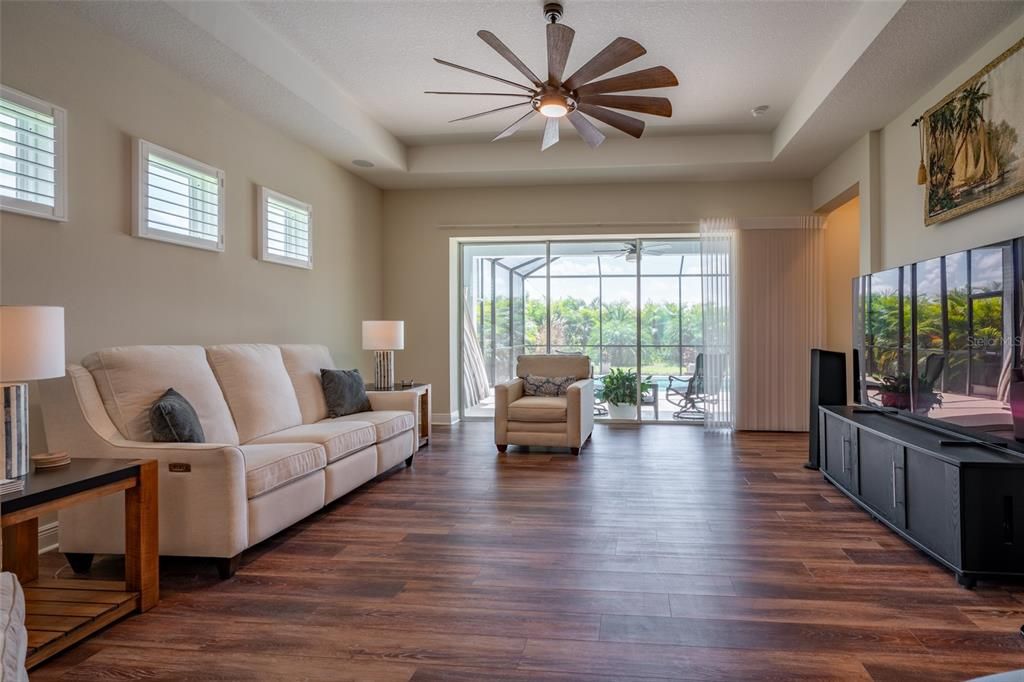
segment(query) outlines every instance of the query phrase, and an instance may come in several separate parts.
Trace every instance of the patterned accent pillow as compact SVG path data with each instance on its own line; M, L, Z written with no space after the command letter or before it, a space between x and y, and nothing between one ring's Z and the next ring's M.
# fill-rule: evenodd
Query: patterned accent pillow
M555 397L565 395L569 386L577 381L576 377L544 377L532 375L528 375L524 380L524 395L529 396Z

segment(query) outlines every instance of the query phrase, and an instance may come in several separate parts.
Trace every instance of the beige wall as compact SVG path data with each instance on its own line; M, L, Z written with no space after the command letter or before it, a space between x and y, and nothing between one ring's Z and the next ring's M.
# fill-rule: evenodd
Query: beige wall
M406 321L406 349L396 353L396 371L400 377L432 382L434 389L434 408L440 420L457 413L457 396L450 389L456 368L457 345L456 296L452 281L456 240L477 237L520 239L529 236L636 234L659 234L694 231L698 218L710 216L755 217L802 215L810 211L810 183L806 181L737 183L642 184L393 191L385 192L385 250L388 255L384 285L386 317Z
M853 332L852 280L858 275L858 260L860 241L860 199L855 197L828 214L824 232L824 267L826 294L825 299L825 320L826 324L825 349L847 353L848 396L852 399L852 360Z
M879 137L877 154L871 153L867 137L838 158L813 179L815 209L831 209L830 200L851 185L859 184L862 203L862 243L871 245L872 262L861 271L876 271L1024 234L1024 195L1020 195L962 217L932 226L925 226L923 216L925 187L915 184L919 159L917 128L911 128L912 121L973 75L1024 35L1024 16L1009 25L965 62L944 78L908 109L878 132L867 134ZM877 196L872 196L870 206L865 204L864 187L877 186Z
M75 361L94 349L123 343L316 342L328 344L341 366L371 367L361 348L360 320L381 315L382 193L304 145L226 104L216 96L58 7L5 1L2 5L2 83L67 108L69 131L69 219L65 224L2 212L0 299L5 304L53 304L66 308L68 358ZM226 176L226 251L220 254L131 237L131 153L133 136L139 136L225 170ZM256 261L256 184L264 184L314 205L314 270L310 271Z
M1024 194L953 220L927 227L923 223L924 187L915 184L919 160L917 128L911 128L911 122L1024 36L1024 16L1005 29L996 37L881 131L881 178L883 194L880 236L883 269L1013 237L1024 235Z

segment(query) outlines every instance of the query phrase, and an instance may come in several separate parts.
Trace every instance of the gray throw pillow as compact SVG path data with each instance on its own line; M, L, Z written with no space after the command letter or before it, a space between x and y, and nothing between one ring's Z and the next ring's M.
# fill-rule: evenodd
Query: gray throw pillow
M544 377L532 375L528 375L524 380L524 395L529 396L555 397L565 395L569 386L578 380L574 377Z
M321 369L321 376L322 384L329 417L334 418L362 412L366 412L372 409L365 389L365 385L358 370L337 370Z
M149 417L151 429L154 442L183 443L205 443L205 435L196 411L186 398L171 387L151 406Z

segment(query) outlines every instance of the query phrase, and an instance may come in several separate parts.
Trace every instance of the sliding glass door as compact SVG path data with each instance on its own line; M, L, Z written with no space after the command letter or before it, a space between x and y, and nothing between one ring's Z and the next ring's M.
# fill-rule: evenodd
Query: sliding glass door
M462 243L460 250L463 325L459 353L461 383L460 414L465 419L493 417L493 386L514 377L516 356L526 353L585 354L591 358L597 396L594 418L675 422L700 421L703 413L694 387L700 380L701 320L699 241L687 239L518 242L514 243Z

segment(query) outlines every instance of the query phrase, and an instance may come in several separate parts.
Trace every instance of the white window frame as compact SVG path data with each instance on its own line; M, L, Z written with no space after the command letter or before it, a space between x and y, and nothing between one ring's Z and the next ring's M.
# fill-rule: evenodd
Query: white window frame
M273 263L306 269L313 269L313 213L312 206L295 198L276 191L265 186L259 186L259 220L258 231L260 260ZM294 258L270 253L268 239L268 202L271 198L280 203L288 205L307 214L308 224L307 242L308 246L308 259Z
M0 85L0 98L6 99L31 110L54 119L54 207L39 203L13 197L0 196L0 210L61 222L67 221L67 146L66 141L67 111L55 105L4 85Z
M137 137L134 158L134 186L135 208L132 232L133 236L179 245L219 252L223 252L225 248L226 203L225 188L225 172L209 165ZM148 161L151 153L198 172L216 177L218 181L218 198L217 237L216 241L187 236L150 226L147 218L149 201L148 186Z

